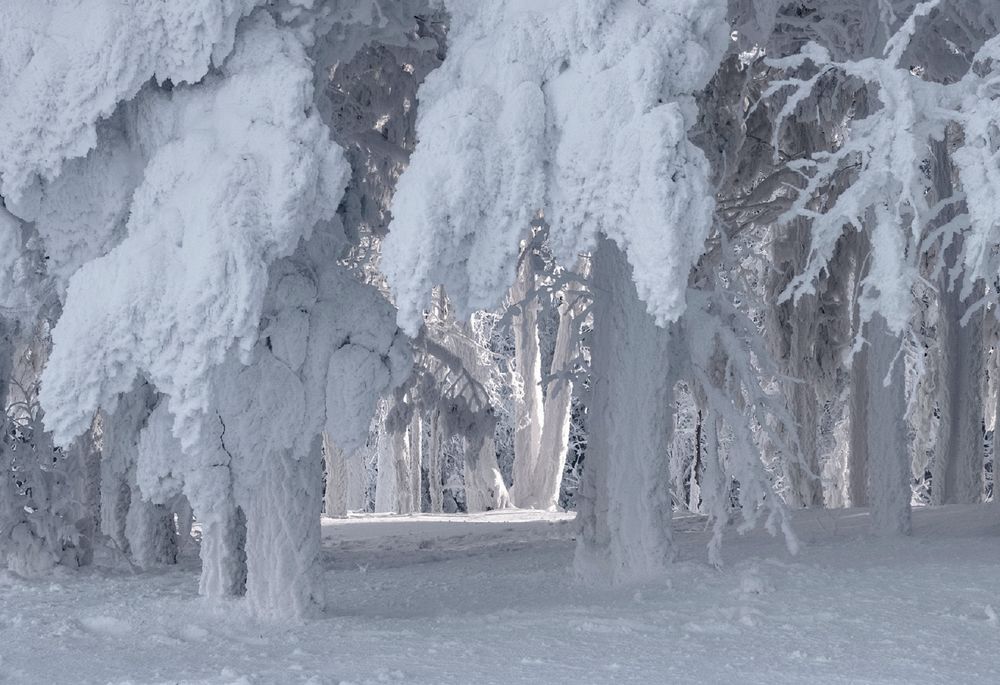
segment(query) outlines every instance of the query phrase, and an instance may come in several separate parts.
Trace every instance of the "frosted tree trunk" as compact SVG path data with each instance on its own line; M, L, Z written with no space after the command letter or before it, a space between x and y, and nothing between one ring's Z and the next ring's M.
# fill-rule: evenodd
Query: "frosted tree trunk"
M376 448L377 456L377 474L375 496L375 513L390 513L396 511L398 497L396 492L397 484L396 462L393 445L394 437L386 428L384 421L378 433Z
M553 379L549 382L544 407L544 415L539 445L539 453L534 480L536 484L533 498L525 503L515 502L519 506L552 511L557 508L568 451L573 389L573 382L567 377L574 354L575 342L574 330L577 306L564 302L559 306L559 319L551 368Z
M175 563L177 550L175 524L171 513L166 507L144 499L136 481L136 468L139 434L156 403L155 394L151 386L146 384L123 396L115 412L105 418L104 426L101 468L101 529L123 553L128 554L135 563L144 568L163 563Z
M962 503L976 503L982 500L984 476L983 420L983 404L980 392L984 363L982 345L982 329L983 313L978 311L964 327L959 321L966 309L955 290L942 290L940 305L939 328L943 356L941 366L943 385L939 402L940 410L940 433L932 484L932 501L939 504Z
M881 379L869 377L868 358L870 354L866 346L854 355L850 372L849 415L849 448L847 460L847 493L849 505L853 507L864 507L869 505L868 493L869 431L870 383L878 383Z
M575 568L581 578L625 582L662 576L673 555L671 532L671 502L667 456L673 399L669 363L673 331L657 327L637 295L627 259L614 243L601 237L593 260L594 328L591 349L593 386L588 416L590 438L579 495L578 518L581 528L577 541Z
M366 506L366 497L367 477L364 450L359 450L351 454L345 454L347 477L347 484L346 503L348 511L364 511Z
M8 431L7 414L9 386L13 359L13 350L12 329L3 318L0 318L0 431ZM0 526L6 527L12 523L11 517L18 504L14 500L13 488L10 481L11 455L4 441L0 441L0 475L3 479L0 483ZM0 544L0 566L6 567L8 563L7 554Z
M576 342L576 319L581 307L581 297L566 293L558 309L559 319L550 371L552 378L548 385L545 397L541 432L535 471L532 480L534 484L532 498L514 502L518 507L553 510L557 508L568 451L573 389L573 384L567 374L571 371ZM582 260L577 266L577 272L584 273L587 268Z
M512 300L519 305L520 312L513 320L516 368L523 384L523 392L515 398L514 407L515 422L514 445L513 484L510 493L514 505L523 508L539 508L541 492L538 481L540 460L545 453L540 450L543 431L543 393L541 383L541 359L538 328L539 302L531 293L535 286L535 272L533 266L533 253L524 254L519 268L517 281L512 291Z
M237 504L234 489L233 459L221 440L207 441L201 446L204 451L192 456L193 463L197 464L197 478L185 480L183 494L201 528L200 558L202 566L198 592L206 598L215 599L245 595L247 571L246 562L246 514Z
M348 509L348 494L349 484L347 458L343 451L331 441L328 434L323 433L323 451L326 469L326 478L324 498L324 510L326 515L330 517L346 517Z
M728 520L729 500L729 481L726 477L720 455L720 443L719 439L721 420L713 411L709 409L704 423L705 427L705 435L704 466L699 491L702 499L699 507L701 511L714 510L719 518L723 517L722 512L726 512L724 519Z
M940 430L934 464L931 494L934 503L976 503L982 500L984 484L983 405L981 380L985 372L983 343L985 310L977 311L964 326L960 323L969 303L977 301L983 294L982 283L974 287L969 302L965 304L959 295L960 284L950 283L953 272L958 269L963 240L960 232L945 251L945 267L939 280L939 302L938 333L943 357L941 361ZM943 141L933 144L934 162L931 171L937 199L944 199L953 196L952 169L947 143ZM954 218L956 210L949 206L937 220L945 223Z
M130 554L134 562L140 567L146 569L159 565L176 563L178 547L176 529L172 511L163 505L153 503L143 499L139 487L132 484L130 503L125 519L125 534L128 541Z
M126 535L126 519L130 502L131 492L123 466L117 463L117 459L113 458L102 458L100 468L100 531L123 553L128 553L128 543Z
M697 414L694 459L690 470L688 500L688 509L693 512L704 513L718 513L716 506L718 502L716 496L722 487L722 465L719 460L718 419L712 408L704 389L700 384L695 384L690 388ZM725 373L724 355L718 354L712 356L712 365L708 370L714 380Z
M327 516L336 517L345 517L348 512L364 510L365 504L365 472L363 456L357 453L349 454L340 449L330 438L328 434L323 433L323 451L326 470L326 480L324 498L324 510Z
M443 472L444 422L440 416L440 412L435 410L431 418L430 438L428 462L428 482L430 502L430 512L440 514L443 510Z
M420 513L422 506L422 458L423 422L419 412L414 411L408 432L409 440L410 472L410 512Z
M988 359L988 374L983 378L982 391L984 410L984 428L989 436L989 442L983 446L988 450L988 456L991 466L991 495L993 504L1000 503L997 487L998 483L997 472L998 464L998 449L1000 449L1000 436L997 431L1000 426L1000 379L998 375L1000 371L1000 321L994 316L987 319L984 328L984 348L990 351Z
M247 580L246 594L251 610L258 616L281 618L295 618L313 615L325 605L321 575L317 569L321 532L320 516L322 473L318 444L314 454L298 459L286 453L270 455L254 462L260 470L246 481L254 484L253 489L242 492L239 501L246 514L247 527L246 542Z
M176 527L172 513L166 506L151 502L144 498L136 480L135 468L138 446L138 434L148 415L152 392L147 388L122 398L122 406L115 415L108 418L105 428L105 453L100 465L100 483L101 529L123 553L127 554L135 564L142 568L175 563L177 555Z
M14 334L13 326L0 317L0 408L5 414L7 407L9 385L13 366L14 344L13 338Z
M78 513L75 527L79 535L77 561L80 566L92 564L94 550L97 544L100 522L100 453L93 441L91 431L75 443L68 456L75 462L74 479L70 485Z
M873 429L868 431L868 442L871 514L872 529L877 535L909 534L911 527L911 471L905 419L906 405L903 361L898 338L892 334L881 315L876 314L870 322L867 338L869 347L867 362L869 380L868 419Z
M869 365L869 345L865 345L854 354L849 374L848 412L849 418L849 431L847 465L847 498L851 507L869 507L869 446L871 386L881 381L881 377L872 377ZM846 238L853 262L854 288L865 277L866 261L870 248L866 232L849 233ZM852 296L850 314L854 322L860 325L860 313L858 300Z
M824 502L817 447L818 411L818 398L815 380L817 375L816 360L818 298L814 295L808 295L795 302L777 303L777 296L787 288L790 277L798 272L808 260L809 249L808 228L804 221L796 221L782 231L771 243L772 268L767 287L770 305L767 309L767 329L772 347L786 374L795 380L786 383L787 406L796 423L796 436L799 448L799 459L786 458L785 473L788 482L784 493L789 505L797 507L823 506ZM784 425L778 427L779 434L784 434Z
M791 409L798 425L798 440L802 462L794 461L788 465L788 474L790 481L790 505L802 507L823 507L824 500L817 449L818 401L814 384L809 381L810 375L807 368L802 366L798 377L802 382L793 383L790 392ZM800 334L797 329L796 338Z
M215 503L210 506L200 507L196 498L192 506L201 524L202 536L200 553L202 568L199 584L199 594L211 599L244 595L246 591L247 572L246 559L246 518L243 510L235 506L232 501Z
M412 512L413 508L412 501L412 479L411 475L412 463L408 426L404 425L393 430L391 441L396 481L395 489L396 497L392 510L399 514L406 514Z
M990 453L992 464L992 502L995 504L1000 504L1000 477L998 477L998 468L1000 468L1000 433L1000 419L1000 388L1000 384L994 383L990 383L991 387L990 402L992 403L993 423L992 434L990 444ZM996 363L994 365L994 374L998 371ZM994 355L1000 354L1000 351L994 351Z
M419 490L414 491L415 486L419 489L419 464L414 463L413 442L410 423L399 425L391 421L386 423L393 426L391 430L386 430L385 423L378 440L378 476L376 486L376 512L406 514L419 510Z
M467 512L471 513L509 508L511 504L510 498L499 468L496 457L496 447L494 437L490 434L477 439L465 440L465 452L464 475Z
M186 549L192 540L191 536L194 520L192 507L186 496L182 495L178 495L173 502L171 507L177 522L176 528L177 532L178 551L180 552Z

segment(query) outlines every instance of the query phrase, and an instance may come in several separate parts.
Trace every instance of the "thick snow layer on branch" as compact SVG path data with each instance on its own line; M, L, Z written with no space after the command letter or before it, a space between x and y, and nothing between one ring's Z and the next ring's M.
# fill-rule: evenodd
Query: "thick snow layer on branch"
M32 222L45 249L45 274L52 278L61 296L73 273L85 263L106 253L123 238L132 194L142 179L142 157L132 149L121 117L116 116L97 125L98 146L84 157L68 160L63 166L60 175L51 181L39 180L16 202L10 202L11 209L23 219Z
M39 176L55 178L65 160L85 156L97 143L96 122L111 115L122 101L133 98L151 77L159 82L192 83L202 80L212 64L220 65L233 47L237 22L258 4L258 0L188 0L179 3L159 0L77 0L66 2L14 2L0 7L0 194L15 199Z
M179 475L183 473L183 468L178 467L182 457L182 450L179 442L172 433L172 418L169 413L166 403L161 401L149 416L139 436L136 473L137 483L144 497L154 503L165 503L182 492L182 481Z
M200 85L176 88L168 95L147 91L137 106L145 137L138 143L151 152L142 183L135 192L125 239L105 257L86 263L70 280L63 315L53 332L53 352L43 377L42 399L50 428L61 443L86 429L92 412L129 388L137 375L146 376L169 400L177 434L188 444L197 440L197 431L186 432L188 421L210 405L208 375L235 343L248 352L256 341L270 263L290 253L319 220L333 216L348 174L346 162L312 107L312 68L303 48L290 31L278 29L268 15L259 13L243 31L219 77L209 77Z
M576 252L591 249L598 231L618 241L633 265L638 292L660 323L676 318L683 310L686 279L712 223L713 202L706 159L686 136L696 114L689 94L706 84L723 56L727 32L724 1L608 0L506 0L488 3L453 0L446 3L452 14L448 59L420 88L419 144L398 186L382 264L395 293L403 327L415 333L432 286L442 284L460 311L492 306L512 283L520 239L540 212L551 225L551 242L564 263L572 263Z

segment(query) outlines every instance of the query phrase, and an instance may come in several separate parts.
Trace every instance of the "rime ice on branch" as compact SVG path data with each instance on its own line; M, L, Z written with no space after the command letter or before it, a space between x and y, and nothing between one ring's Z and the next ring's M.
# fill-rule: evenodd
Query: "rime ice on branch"
M601 231L616 241L633 265L638 292L661 325L682 313L688 272L700 254L712 220L713 202L705 157L687 138L697 112L690 94L707 83L722 57L726 42L725 3L693 1L572 0L567 2L513 0L485 3L455 0L445 3L451 12L448 57L420 88L417 149L399 183L382 265L395 294L403 328L415 334L434 285L443 284L461 314L496 304L513 281L519 244L537 213L545 214L554 250L564 265L574 265L577 252L591 250Z

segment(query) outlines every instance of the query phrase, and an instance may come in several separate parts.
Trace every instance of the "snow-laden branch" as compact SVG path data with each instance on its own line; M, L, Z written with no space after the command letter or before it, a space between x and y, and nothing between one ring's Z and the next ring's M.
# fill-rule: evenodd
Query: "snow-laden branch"
M85 430L97 406L113 406L117 395L129 389L138 374L144 376L170 397L170 408L177 418L176 433L193 442L198 436L181 428L187 420L208 408L208 372L222 361L234 343L247 352L256 340L270 262L290 253L318 220L333 216L348 174L345 161L312 107L313 74L303 47L289 31L278 28L267 14L258 14L244 30L220 73L195 86L178 86L169 94L150 92L136 104L143 146L151 150L149 165L131 203L127 237L107 255L86 264L70 279L63 315L53 332L53 355L44 376L42 399L49 427L61 443Z
M538 3L533 0L508 0L486 3L455 0L445 3L451 12L448 59L420 88L419 143L393 201L393 222L384 247L383 265L400 309L400 322L412 335L420 326L432 287L443 283L461 314L497 304L513 280L520 241L540 212L549 223L553 248L563 264L572 264L576 254L591 249L599 231L619 242L633 264L638 291L660 323L674 319L683 311L686 276L699 255L711 222L713 207L707 160L686 136L697 115L690 94L708 82L726 47L725 3L663 0Z
M54 178L66 160L84 156L97 145L96 123L112 114L121 102L134 98L149 79L176 84L199 82L212 66L219 67L234 46L237 22L262 0L222 0L107 2L88 1L71 3L6 3L0 9L0 132L0 194L12 201L21 201L37 177Z

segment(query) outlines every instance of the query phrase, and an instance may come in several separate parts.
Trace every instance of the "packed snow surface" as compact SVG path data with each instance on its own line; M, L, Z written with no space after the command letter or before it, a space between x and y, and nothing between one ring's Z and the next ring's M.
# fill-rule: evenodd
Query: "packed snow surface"
M676 518L680 559L661 583L617 589L577 586L571 573L573 523L570 515L513 511L464 516L372 516L323 521L325 581L333 602L324 618L300 624L254 623L240 602L210 603L197 596L198 573L192 549L180 566L158 573L135 574L106 558L99 568L36 581L0 574L0 683L182 683L186 684L331 683L988 683L999 682L1000 602L994 580L1000 559L1000 508L981 505L916 510L913 538L885 540L868 536L868 513L862 510L798 511L795 523L803 544L798 557L790 557L782 542L760 531L726 541L727 566L718 572L705 562L706 532L701 518Z

